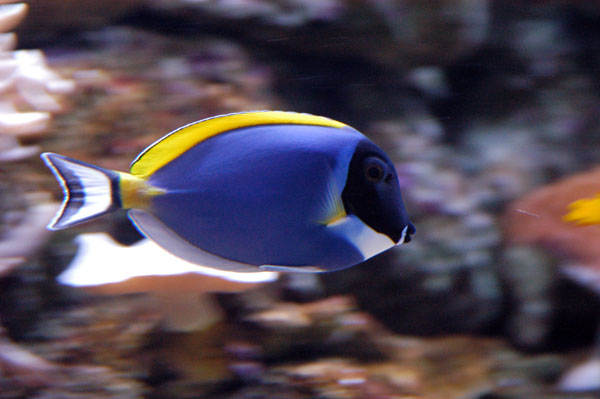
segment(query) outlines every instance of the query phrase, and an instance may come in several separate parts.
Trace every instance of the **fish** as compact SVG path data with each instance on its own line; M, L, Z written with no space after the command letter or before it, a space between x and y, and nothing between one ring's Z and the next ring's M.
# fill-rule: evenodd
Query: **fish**
M106 169L54 153L42 153L41 157L60 183L64 196L61 208L47 227L52 230L64 229L120 209L127 209L129 217L140 232L169 252L191 263L218 269L242 272L285 271L314 273L341 270L358 264L397 245L409 242L416 229L410 220L402 198L398 175L392 162L382 149L357 130L339 121L311 114L281 111L251 111L215 116L185 125L164 136L141 152L132 162L129 173Z

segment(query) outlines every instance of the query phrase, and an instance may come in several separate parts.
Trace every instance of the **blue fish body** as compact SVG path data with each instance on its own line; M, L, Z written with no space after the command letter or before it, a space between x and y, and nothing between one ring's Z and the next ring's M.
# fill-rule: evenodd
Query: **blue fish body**
M167 194L155 197L152 204L155 215L192 244L218 255L258 266L266 264L295 266L318 265L337 268L362 261L362 255L353 245L320 222L323 218L323 194L332 180L341 193L351 156L362 135L353 130L301 125L272 126L244 128L212 138L192 148L169 164L157 171L150 179L150 183L166 189Z
M44 158L62 183L71 200L79 196L93 203L84 191L87 169L70 171L88 166L97 174L103 175L112 188L110 204L98 206L99 214L121 207L131 208L130 216L141 231L166 249L187 260L216 268L250 271L259 269L309 271L330 271L346 268L409 239L414 232L403 205L396 173L388 157L374 144L355 129L331 120L298 114L278 112L254 113L228 115L211 119L209 123L229 122L229 128L199 140L192 140L186 129L199 129L204 121L181 128L151 146L133 162L132 175L105 170L54 154L44 154ZM62 228L90 218L91 210L77 218L77 210L69 212L68 200L51 227ZM82 187L82 193L73 193L72 187ZM247 126L243 117L252 117ZM239 118L232 123L226 118ZM69 177L75 184L68 184Z

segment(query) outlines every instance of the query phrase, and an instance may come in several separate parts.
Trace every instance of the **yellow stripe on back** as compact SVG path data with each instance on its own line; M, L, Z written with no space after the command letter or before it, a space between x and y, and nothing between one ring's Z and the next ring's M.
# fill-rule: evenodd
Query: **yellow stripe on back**
M324 117L301 113L278 111L255 111L218 116L198 121L182 127L170 133L147 148L134 160L131 166L131 174L141 178L146 178L197 144L209 138L231 130L251 126L279 124L300 124L340 128L348 126L340 122Z

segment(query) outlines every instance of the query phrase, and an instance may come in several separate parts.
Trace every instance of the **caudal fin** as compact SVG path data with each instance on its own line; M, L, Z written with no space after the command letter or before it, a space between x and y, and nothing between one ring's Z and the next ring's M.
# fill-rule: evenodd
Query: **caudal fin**
M118 209L120 205L118 198L118 172L111 171L54 153L42 153L41 158L52 171L63 189L64 197L61 208L47 227L52 230L64 229Z

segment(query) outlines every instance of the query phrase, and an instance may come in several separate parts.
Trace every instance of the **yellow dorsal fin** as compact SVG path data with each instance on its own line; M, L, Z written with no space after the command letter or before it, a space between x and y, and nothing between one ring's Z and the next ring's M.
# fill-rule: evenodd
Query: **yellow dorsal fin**
M297 124L323 126L340 128L347 125L340 122L324 117L301 113L278 111L253 111L213 117L189 124L173 131L144 150L133 162L131 166L131 174L144 179L197 144L209 138L234 129L250 126L277 124Z

